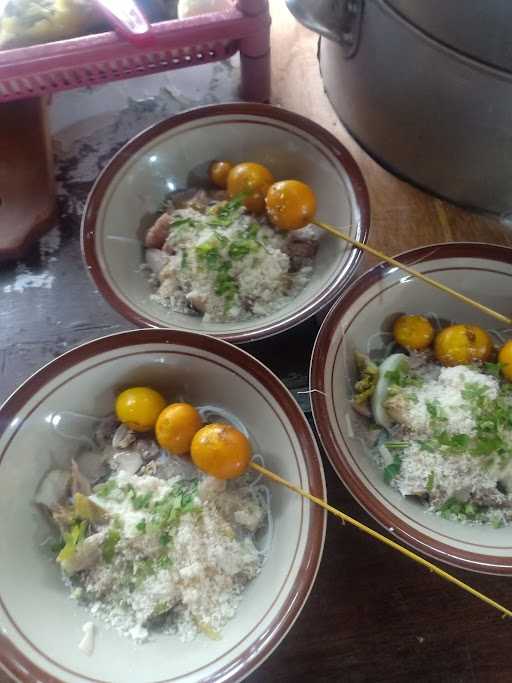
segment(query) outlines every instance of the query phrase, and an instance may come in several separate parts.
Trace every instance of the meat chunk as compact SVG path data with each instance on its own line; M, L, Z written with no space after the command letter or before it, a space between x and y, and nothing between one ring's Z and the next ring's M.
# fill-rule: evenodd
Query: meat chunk
M161 249L163 246L169 234L170 217L168 213L163 213L149 229L145 237L145 247L153 249Z
M290 258L290 272L297 272L303 266L305 261L313 259L316 253L318 245L316 240L306 238L302 238L291 235L288 239L285 247L285 251Z

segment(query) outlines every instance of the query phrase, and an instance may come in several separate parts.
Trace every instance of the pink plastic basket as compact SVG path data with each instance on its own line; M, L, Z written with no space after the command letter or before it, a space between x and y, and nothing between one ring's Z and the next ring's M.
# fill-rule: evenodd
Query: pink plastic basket
M52 92L128 78L140 75L226 59L240 51L242 81L241 97L248 100L268 101L270 94L270 18L267 0L239 0L235 9L182 20L165 21L153 24L154 39L149 47L135 46L114 32L86 36L47 44L9 50L0 51L0 102L39 96Z

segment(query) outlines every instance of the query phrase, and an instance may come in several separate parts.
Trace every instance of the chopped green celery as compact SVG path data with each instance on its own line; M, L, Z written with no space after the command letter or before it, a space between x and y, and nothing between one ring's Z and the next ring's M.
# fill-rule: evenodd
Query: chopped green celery
M161 546L165 546L164 547L168 545L170 541L170 536L167 532L163 532L160 536L159 538L159 542Z
M232 198L218 210L217 214L220 218L233 219L239 215L243 206L245 199L249 193L245 192L241 192Z
M461 394L463 399L470 402L477 402L486 397L487 387L477 382L467 382L462 390Z
M246 236L247 234L248 239L255 239L260 229L260 225L257 223L251 223L249 227L246 231ZM262 238L267 239L265 235Z
M437 442L439 446L443 446L452 451L461 452L468 448L470 441L470 437L466 434L461 433L451 434L445 431L442 431L434 436L434 438Z
M227 301L231 301L237 293L238 289L237 283L231 274L225 270L220 270L217 275L215 281L215 294L219 296L223 296Z
M149 577L154 575L157 571L155 563L152 559L147 558L137 562L134 567L135 581L138 586L145 581Z
M238 239L231 242L228 248L228 252L229 256L235 260L241 259L242 258L251 252L259 249L260 245L255 240L247 239Z
M426 484L426 489L429 493L433 490L435 474L432 470L429 474Z
M386 483L390 484L395 477L399 475L401 467L401 458L399 454L395 454L393 462L385 467L383 471L384 479Z
M499 379L500 377L501 371L505 364L503 363L498 363L484 362L482 368L485 373L493 376Z
M496 529L499 528L503 527L504 525L503 519L499 516L497 515L493 515L490 520L491 526Z
M120 532L116 529L110 529L107 534L102 544L102 557L106 563L111 563L114 557L115 553L115 549L121 537Z
M217 270L222 262L222 258L217 243L213 241L209 241L198 245L195 247L196 255L206 266L210 270Z
M440 509L440 512L443 517L448 518L453 515L457 517L471 521L482 519L482 515L486 510L485 506L480 506L471 502L461 502L455 498L451 498L445 502Z
M76 549L80 542L82 542L86 536L88 525L88 521L85 520L75 523L67 534L64 534L65 545L59 553L57 557L57 562L65 562L72 558L75 553Z
M172 561L170 557L169 556L164 554L164 555L160 556L156 561L156 565L160 568L164 569L169 567L172 565Z
M434 400L432 401L427 401L425 405L428 413L432 421L437 422L446 422L447 418L438 400Z
M413 386L417 387L423 385L423 380L420 378L411 376L409 368L405 362L404 362L393 370L388 370L385 374L386 379L388 379L391 386L404 387Z
M137 530L141 533L145 533L146 531L146 519L141 519L136 525Z
M389 441L384 443L384 446L389 450L394 450L398 449L402 450L408 446L410 442L404 441Z
M188 217L183 217L185 218L176 218L170 222L170 227L174 228L181 227L185 226L185 225L189 224L193 225L194 222L192 218Z
M192 486L186 487L179 485L163 498L155 503L152 507L151 527L156 530L165 531L171 525L178 520L179 516L187 512L192 512L199 509L194 502L195 496L197 489L197 481Z
M152 497L152 492L148 492L144 494L137 494L133 496L132 501L133 508L137 510L148 508Z
M98 497L103 498L108 498L113 491L117 488L117 484L115 480L110 480L102 484L99 484L94 488L94 492Z

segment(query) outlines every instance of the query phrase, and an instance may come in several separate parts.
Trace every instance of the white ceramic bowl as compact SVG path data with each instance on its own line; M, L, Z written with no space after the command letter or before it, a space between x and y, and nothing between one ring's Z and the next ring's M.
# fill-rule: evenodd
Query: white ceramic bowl
M239 323L204 323L200 317L175 313L150 299L151 288L140 266L143 260L143 246L138 234L142 217L156 211L169 191L188 187L189 173L213 159L228 159L234 162L252 160L268 165L276 179L297 178L309 183L317 195L319 218L340 226L350 226L347 230L355 238L366 241L369 227L369 206L367 190L360 171L349 153L337 139L312 121L291 112L266 105L236 103L209 106L181 113L144 131L125 145L105 168L95 183L88 200L82 224L82 246L87 268L100 292L120 313L139 326L155 326L202 332L236 342L246 342L276 334L301 322L331 303L350 278L361 256L360 252L327 233L321 236L312 279L291 303L270 315Z
M111 412L116 392L128 385L144 383L161 389L171 401L176 392L184 393L192 403L220 405L236 414L246 425L267 466L321 497L325 496L323 473L317 447L305 417L283 384L259 362L230 344L203 335L163 330L139 330L101 338L77 348L51 362L23 384L0 409L0 664L20 681L82 683L114 681L136 683L162 682L235 681L244 678L272 652L296 620L312 587L321 558L325 528L325 513L282 487L271 485L274 532L270 555L256 579L248 586L235 618L226 625L218 642L201 637L188 644L163 634L140 646L98 623L95 653L89 658L78 649L82 626L91 616L69 598L56 565L41 545L50 530L31 501L43 474L56 465L68 463L77 446L50 428L48 417L65 409L100 417Z
M354 361L354 350L365 352L383 350L392 339L391 329L394 319L401 313L417 313L447 321L478 324L488 330L496 330L506 338L512 337L512 330L468 305L464 304L386 264L380 264L360 277L344 294L328 314L319 333L313 353L310 378L311 387L321 391L312 394L314 419L325 450L339 477L364 508L391 533L423 553L458 567L480 572L512 575L512 539L509 527L494 529L487 526L465 525L446 520L428 511L415 498L405 498L385 483L381 474L370 457L362 436L367 421L354 412L350 403L356 372ZM422 247L398 256L403 262L504 314L510 314L512 283L512 248L474 243L452 243Z

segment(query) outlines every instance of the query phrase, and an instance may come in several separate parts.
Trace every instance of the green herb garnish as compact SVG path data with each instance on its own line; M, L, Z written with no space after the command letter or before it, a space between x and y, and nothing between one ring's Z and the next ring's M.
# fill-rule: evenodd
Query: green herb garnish
M113 479L102 484L97 485L94 490L96 495L101 498L108 498L111 493L117 488L117 484Z
M247 228L246 232L247 238L251 240L256 238L258 234L260 227L261 226L257 223L251 223L249 227Z
M161 534L159 538L159 542L161 546L166 546L169 544L170 540L170 535L166 532L165 532Z
M498 363L484 362L482 368L485 373L493 376L498 379L500 378L502 368L506 366L504 365L506 364L497 362Z
M466 450L470 442L470 437L466 434L462 433L450 434L444 430L434 437L440 446L444 446L452 451L460 452Z
M139 510L148 507L152 496L152 492L148 492L144 494L136 495L132 498L132 504L135 510Z
M234 241L229 245L228 252L229 256L235 260L237 260L242 258L251 252L259 249L260 245L256 241L247 239L239 239Z
M237 293L238 289L236 281L227 269L223 269L218 272L215 281L215 294L224 297L227 301L231 301Z
M402 441L389 441L384 443L384 446L389 450L393 450L398 449L402 450L408 446L410 442Z
M434 484L434 471L430 471L426 484L426 491L431 492L433 488Z
M439 422L446 422L447 418L442 409L440 404L438 400L434 400L432 401L427 401L425 405L428 413L432 421Z
M418 377L414 377L410 375L409 370L405 363L403 363L394 369L386 372L384 377L389 380L390 385L400 387L404 387L413 386L418 387L423 384L423 380Z
M385 467L383 471L384 480L389 485L393 479L400 473L401 465L401 458L399 454L395 454L393 462Z
M195 247L196 253L198 257L206 266L210 270L214 270L218 268L221 262L221 258L218 247L210 242L206 242Z
M195 222L190 218L177 218L172 221L169 225L169 229L179 229L185 227L193 227L195 226Z
M102 544L102 557L106 563L111 563L114 557L115 551L116 546L119 541L121 537L119 531L114 529L110 529L107 535Z

